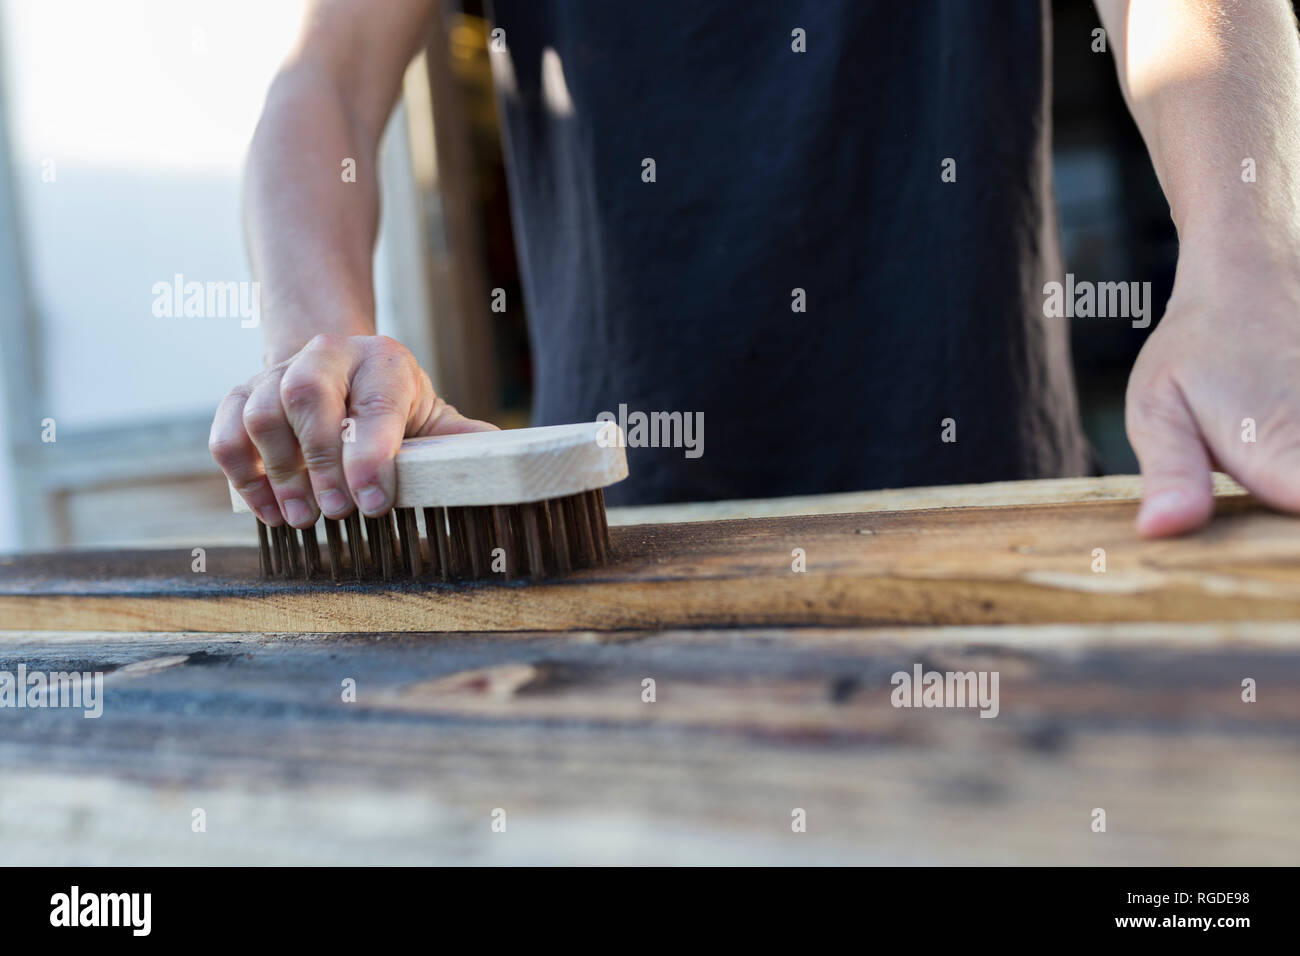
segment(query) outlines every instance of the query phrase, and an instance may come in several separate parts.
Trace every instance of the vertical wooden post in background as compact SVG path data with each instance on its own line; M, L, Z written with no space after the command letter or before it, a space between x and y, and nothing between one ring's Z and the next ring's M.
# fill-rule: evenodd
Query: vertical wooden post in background
M424 230L434 337L434 368L429 370L438 393L471 417L493 419L499 411L498 377L484 240L477 205L477 190L469 119L449 61L448 11L445 2L432 26L425 55L409 73L404 87L410 134L413 172L424 201Z

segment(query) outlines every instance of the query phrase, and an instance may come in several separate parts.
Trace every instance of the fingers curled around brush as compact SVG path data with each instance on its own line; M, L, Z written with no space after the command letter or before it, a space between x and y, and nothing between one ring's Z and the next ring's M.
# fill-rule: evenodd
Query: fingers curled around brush
M282 524L284 520L274 493L266 476L261 458L243 423L243 412L250 390L245 384L233 389L224 397L215 414L209 437L209 451L236 491L265 524L272 527Z
M358 506L366 516L378 516L390 509L395 498L395 472L394 457L413 422L425 418L433 403L432 389L408 352L391 340L382 340L392 345L378 343L357 366L353 373L347 411L354 422L351 440L343 442L343 465L349 487Z
M266 474L282 513L289 524L300 529L314 523L319 515L297 438L281 401L280 386L287 363L283 363L266 372L255 381L244 407L242 418L245 429L255 445L264 465Z
M279 401L297 442L312 494L321 511L328 517L340 518L351 512L353 506L342 467L343 429L352 356L344 337L322 335L314 338L288 364L279 383Z

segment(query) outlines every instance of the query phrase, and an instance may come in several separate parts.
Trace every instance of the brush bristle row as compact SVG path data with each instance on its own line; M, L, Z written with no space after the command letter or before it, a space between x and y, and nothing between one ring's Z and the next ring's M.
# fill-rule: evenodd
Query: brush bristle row
M326 537L323 553L314 526L299 531L285 524L271 529L258 520L260 566L263 577L345 580L394 580L398 578L443 580L539 579L605 563L609 554L609 537L602 489L544 501L515 505L420 508L400 508L380 518L364 518L355 513L341 520L322 518Z

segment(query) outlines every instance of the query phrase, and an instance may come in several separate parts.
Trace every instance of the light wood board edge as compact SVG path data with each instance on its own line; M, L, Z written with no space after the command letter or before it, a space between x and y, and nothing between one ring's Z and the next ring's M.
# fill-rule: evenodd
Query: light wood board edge
M892 489L817 495L609 508L608 519L611 525L655 524L765 517L780 517L825 514L889 512L943 508L993 507L1036 504L1138 499L1141 495L1141 477L1135 474L1097 477L1046 479ZM1246 490L1226 474L1213 474L1215 496L1246 495Z

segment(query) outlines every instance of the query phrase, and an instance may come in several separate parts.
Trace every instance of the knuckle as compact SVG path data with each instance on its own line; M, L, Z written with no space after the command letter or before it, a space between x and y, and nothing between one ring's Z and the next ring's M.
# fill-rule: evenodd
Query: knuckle
M223 397L221 405L234 402L245 402L251 393L251 386L247 383L242 383L230 389Z
M309 350L316 351L341 349L347 347L348 337L335 333L318 333L311 338L304 347L304 351Z
M284 413L278 402L273 404L269 402L256 402L250 401L244 408L242 419L245 428L251 436L265 436L275 432L286 424Z
M248 384L250 392L254 392L259 388L269 383L276 383L287 367L296 359L298 352L293 355L265 368L251 379Z
M404 372L408 367L416 364L412 355L402 344L387 336L375 336L366 356L366 361L375 364L387 372Z
M292 368L281 381L279 392L281 405L288 412L306 412L314 409L321 404L326 394L326 387L318 378L305 373L294 374Z
M356 418L370 418L394 416L404 416L404 411L398 399L390 393L385 391L369 391L353 397L351 405Z
M237 468L248 460L247 446L243 439L239 436L227 433L215 434L209 436L208 448L212 457L224 470L229 471Z
M301 448L303 460L307 468L311 471L319 471L334 468L339 460L339 451L337 445L318 441L304 441Z
M302 471L302 465L297 461L285 461L265 460L266 475L273 486L282 487L293 482Z
M265 478L259 475L255 477L231 482L238 494L247 501L254 501L261 496L266 488Z
M343 469L349 479L350 485L357 478L372 478L387 461L392 459L400 447L401 441L400 435L372 433L372 440L364 442L360 441L344 446L342 457Z

